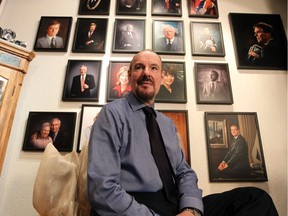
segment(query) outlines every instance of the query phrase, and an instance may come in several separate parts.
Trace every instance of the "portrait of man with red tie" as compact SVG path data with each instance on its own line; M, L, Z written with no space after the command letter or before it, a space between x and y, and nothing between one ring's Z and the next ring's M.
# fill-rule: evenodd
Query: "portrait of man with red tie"
M69 60L68 63L65 81L64 88L63 97L63 101L98 101L98 87L100 72L100 66L101 62L99 61L85 60L87 61L73 60Z
M155 14L163 14L179 16L183 14L182 13L181 0L153 0L152 3L152 13Z

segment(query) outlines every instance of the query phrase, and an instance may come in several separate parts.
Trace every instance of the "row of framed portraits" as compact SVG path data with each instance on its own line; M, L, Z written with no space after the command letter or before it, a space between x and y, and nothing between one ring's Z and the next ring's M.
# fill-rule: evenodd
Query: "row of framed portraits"
M206 144L208 156L209 172L209 177L211 182L232 181L268 181L260 132L258 122L257 113L253 112L205 112L205 122ZM48 122L55 118L61 120L61 126L58 134L66 134L66 141L62 136L61 143L54 142L54 146L60 151L65 152L73 150L73 142L75 135L75 128L77 112L30 112L28 118L25 136L23 144L23 151L43 151L45 147L34 146L31 142L31 138L35 132L39 131L43 123ZM250 166L247 172L240 173L223 177L219 177L217 170L218 165L223 159L227 153L233 146L232 141L233 137L230 131L231 125L238 125L239 129L247 144L248 148L248 153L240 156L249 161ZM172 119L179 133L180 145L185 155L186 160L190 165L190 154L188 112L187 110L158 110ZM81 112L80 125L78 135L77 152L81 151L83 145L87 144L88 142L92 125L96 119L98 114L102 108L102 105L83 104Z
M247 14L231 13L229 14L236 55L237 68L242 69L287 69L287 41L280 15L270 14ZM73 53L105 53L107 41L108 18L78 18L77 20L72 49ZM34 46L34 51L63 52L67 51L72 21L72 17L41 17L39 26ZM191 50L193 56L210 56L225 57L225 50L221 22L200 22L190 21L190 26ZM187 38L184 38L184 26L182 20L153 20L152 35L152 50L159 54L176 55L185 55L187 47ZM146 48L145 41L145 19L115 19L112 49L112 53L136 53ZM273 30L269 44L264 46L261 42L261 32L255 32L254 27L258 23L263 24ZM52 43L51 37L47 37L47 32L52 31L57 31L56 36ZM257 54L257 58L251 55L251 51ZM174 38L168 43L167 37ZM173 37L166 35L173 34Z
M233 104L233 97L230 78L229 68L227 63L200 63L196 62L194 67L195 69L195 84L196 100L197 104ZM62 99L64 101L88 101L98 102L99 88L101 65L101 61L93 60L68 60L63 92ZM179 62L163 61L163 67L164 75L159 93L157 95L155 101L157 103L187 103L186 73L185 66L185 62ZM109 102L122 97L131 91L131 87L128 78L128 71L130 62L122 61L110 61L107 76L106 100ZM81 92L80 79L80 71L82 67L86 67L86 77L85 82L88 86L86 90Z
M104 53L105 51L108 18L77 18L76 29L72 48L72 52L77 53ZM55 51L60 52L67 51L70 30L72 21L72 17L41 17L39 29L36 38L34 46L35 51ZM217 22L191 22L191 23L192 55L205 56L225 56L224 44L223 40L221 23ZM152 42L153 50L160 54L181 55L185 55L185 42L183 21L169 20L171 21L157 20L153 20L153 37ZM144 49L145 49L145 19L115 19L112 52L114 53L136 53ZM52 47L48 44L45 45L41 42L45 39L48 26L52 23L61 23L59 30L59 34L56 38L56 46ZM171 31L175 31L175 36L172 43L172 47L167 47L166 38L163 32L166 31Z
M187 8L189 17L198 17L219 18L217 0L187 0ZM151 0L151 14L158 16L182 16L182 0ZM147 0L116 0L116 8L115 15L133 15L146 16L147 6ZM78 15L109 15L110 10L110 0L80 0Z

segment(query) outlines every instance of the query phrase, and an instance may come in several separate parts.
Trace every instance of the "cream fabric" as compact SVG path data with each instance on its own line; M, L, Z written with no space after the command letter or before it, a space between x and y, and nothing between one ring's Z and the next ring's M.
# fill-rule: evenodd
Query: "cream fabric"
M41 216L74 216L81 215L80 212L78 214L77 187L77 183L79 174L79 170L80 166L79 159L77 153L74 151L63 156L57 150L51 142L45 149L42 160L41 160L36 178L35 180L33 194L33 206ZM81 184L85 185L84 183Z

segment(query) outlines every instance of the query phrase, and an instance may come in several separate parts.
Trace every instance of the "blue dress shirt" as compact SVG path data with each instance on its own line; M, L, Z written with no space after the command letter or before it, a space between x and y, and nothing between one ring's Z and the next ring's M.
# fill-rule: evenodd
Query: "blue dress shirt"
M145 105L130 92L127 96L116 100L104 106L92 128L89 144L88 163L88 196L93 209L100 215L110 216L127 215L147 216L156 214L145 206L139 203L131 196L126 192L155 192L162 189L162 182L160 178L159 173L151 152L148 133L146 128L145 115L142 109ZM176 128L171 119L161 113L156 111L157 115L157 119L163 138L165 147L175 175L179 193L179 210L185 207L193 207L198 209L203 212L202 191L197 185L198 180L196 174L187 163L184 155L180 148Z

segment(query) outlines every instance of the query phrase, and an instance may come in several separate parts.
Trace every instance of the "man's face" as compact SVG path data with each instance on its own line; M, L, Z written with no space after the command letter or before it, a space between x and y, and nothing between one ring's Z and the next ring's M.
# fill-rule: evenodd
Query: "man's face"
M235 137L239 135L239 129L235 126L231 126L230 129L232 136Z
M131 83L133 93L142 100L150 104L154 103L154 99L160 88L161 81L163 76L162 63L160 57L155 53L151 51L146 50L139 53L134 57L131 63L131 70L129 70L129 80Z
M212 72L210 74L210 78L212 82L213 80L213 82L217 80L218 79L218 75L216 73Z
M81 66L80 69L80 74L82 75L86 74L87 70L87 67L85 66Z
M96 29L96 25L90 25L90 29L89 27L90 31L94 32L93 31Z
M171 39L174 38L175 34L175 30L174 29L170 27L166 27L163 31L164 35L167 39Z
M271 38L271 34L269 33L265 33L262 28L256 27L255 27L254 31L254 35L256 38L258 43L265 43Z
M60 128L61 124L59 120L53 120L51 123L51 131L54 133L58 132Z
M54 36L56 36L58 34L60 27L60 25L58 24L54 24L56 25L51 25L49 26L47 31L47 35L51 37Z

